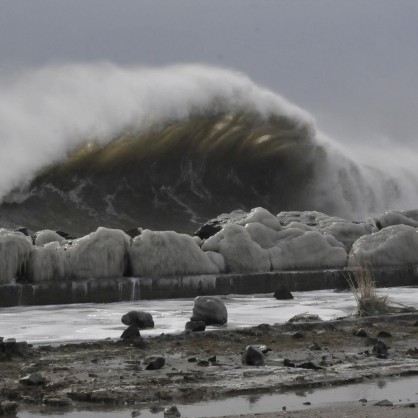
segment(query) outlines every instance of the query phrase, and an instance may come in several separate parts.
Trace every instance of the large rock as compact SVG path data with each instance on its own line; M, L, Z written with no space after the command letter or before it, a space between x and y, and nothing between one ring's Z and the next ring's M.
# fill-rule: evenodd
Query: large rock
M124 324L129 326L130 325L136 325L139 329L152 328L154 327L154 323L152 315L150 313L141 311L131 311L126 314L122 316L121 321Z
M24 277L26 273L27 265L31 253L33 249L31 238L19 232L15 232L5 229L0 229L0 284L8 283L17 278Z
M259 366L261 366L265 364L265 357L263 352L257 347L252 345L251 345L246 347L242 355L242 363L246 365Z
M411 226L417 228L418 226L418 209L413 210L401 211L388 211L381 215L377 217L376 221L376 226L380 229L387 228L385 227L396 225L406 225Z
M228 316L226 307L223 301L219 297L211 296L199 296L195 298L194 303L193 313L190 321L201 321L208 325L223 325L227 322Z
M66 239L62 236L56 232L51 230L43 230L35 233L33 237L34 245L41 246L43 246L48 243L55 242L55 241L61 244L66 242Z
M152 231L145 229L142 234L134 238L129 252L133 275L140 277L151 277L183 275L204 274L216 274L220 272L218 267L206 253L201 250L195 241L191 236L184 234L180 234L173 231Z
M348 262L349 266L375 267L386 266L397 266L418 265L418 231L414 227L405 225L394 225L382 229L375 233L361 237L354 243L349 255Z

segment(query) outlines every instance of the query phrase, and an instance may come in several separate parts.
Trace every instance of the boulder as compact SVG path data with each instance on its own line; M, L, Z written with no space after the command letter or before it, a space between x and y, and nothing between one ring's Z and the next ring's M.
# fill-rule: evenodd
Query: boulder
M280 300L285 300L294 299L293 295L292 294L284 285L280 285L275 291L273 296L277 299Z
M125 341L128 341L133 340L140 337L140 332L139 328L136 324L132 324L126 329L125 329L120 338Z
M208 325L223 325L227 323L228 316L226 307L223 301L219 297L213 296L197 296L194 301L193 313L190 321L201 321Z
M185 330L188 331L194 332L205 331L206 327L206 323L203 321L188 321L185 325Z
M136 325L139 329L152 328L154 327L154 323L152 315L150 313L142 311L131 311L126 314L122 316L121 321L124 324L129 326L132 325Z
M161 356L154 356L156 357L152 357L146 360L146 363L148 363L146 367L146 370L157 370L162 368L165 364L165 358Z
M265 356L261 350L257 347L252 345L246 347L242 355L242 363L246 365L259 366L261 366L265 364Z

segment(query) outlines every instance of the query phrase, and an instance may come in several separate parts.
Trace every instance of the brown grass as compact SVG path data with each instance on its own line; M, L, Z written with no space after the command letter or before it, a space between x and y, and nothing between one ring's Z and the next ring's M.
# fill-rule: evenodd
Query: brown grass
M356 316L362 316L360 317L385 314L395 311L389 304L389 297L378 293L376 287L371 270L367 267L358 267L354 273L347 276L347 280L355 298L357 305L357 311Z

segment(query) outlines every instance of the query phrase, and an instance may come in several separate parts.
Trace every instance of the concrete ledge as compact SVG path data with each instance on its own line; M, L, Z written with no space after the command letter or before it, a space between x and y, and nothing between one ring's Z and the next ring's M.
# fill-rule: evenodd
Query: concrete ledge
M145 299L191 298L200 295L252 294L257 293L271 293L281 284L286 286L290 291L303 291L327 289L348 289L347 277L353 269L341 269L339 270L281 271L261 273L165 277L159 278L132 278L92 279L79 281L48 282L36 284L10 284L0 286L0 307L6 307L22 305L37 305L83 303L105 303ZM378 287L411 286L418 286L418 266L404 268L389 268L373 269L372 273Z

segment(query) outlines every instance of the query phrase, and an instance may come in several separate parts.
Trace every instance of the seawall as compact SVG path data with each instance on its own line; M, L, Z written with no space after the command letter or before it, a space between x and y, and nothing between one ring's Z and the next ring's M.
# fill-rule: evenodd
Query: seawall
M264 273L187 276L151 278L131 278L93 279L78 281L47 282L35 284L9 284L0 286L0 307L6 307L22 305L37 305L83 303L104 303L150 299L190 298L202 295L246 294L265 293L271 293L280 285L284 285L291 291L303 291L327 289L348 289L347 275L353 274L354 269L346 269L299 271L279 271ZM418 286L418 266L398 268L381 268L371 270L377 287Z

